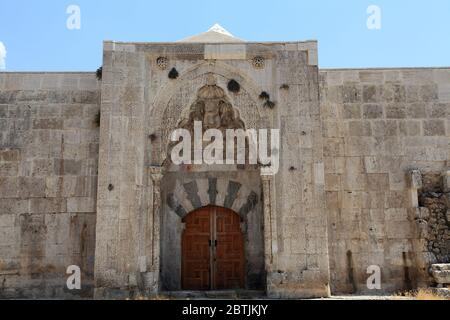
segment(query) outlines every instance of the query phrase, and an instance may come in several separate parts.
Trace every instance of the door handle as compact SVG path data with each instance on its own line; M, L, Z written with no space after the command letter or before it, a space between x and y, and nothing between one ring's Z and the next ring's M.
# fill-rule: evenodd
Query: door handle
M215 240L215 246L216 248L218 243L217 240Z

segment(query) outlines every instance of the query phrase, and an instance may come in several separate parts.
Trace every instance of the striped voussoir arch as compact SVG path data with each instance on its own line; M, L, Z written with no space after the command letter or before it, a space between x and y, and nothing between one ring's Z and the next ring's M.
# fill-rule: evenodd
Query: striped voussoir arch
M250 211L255 208L259 201L259 197L256 192L245 187L239 182L227 179L209 178L207 179L196 179L182 184L177 182L174 192L168 194L166 201L169 208L181 218L183 218L192 211L210 205L227 208L236 212L244 219Z

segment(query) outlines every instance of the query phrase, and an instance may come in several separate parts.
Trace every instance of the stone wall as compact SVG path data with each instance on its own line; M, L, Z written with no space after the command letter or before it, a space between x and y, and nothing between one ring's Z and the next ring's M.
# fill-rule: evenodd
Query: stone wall
M307 57L295 52L280 52L277 61L276 87L278 91L277 115L279 122L281 141L280 162L280 170L275 176L273 185L277 196L269 199L275 205L272 213L276 218L274 238L275 244L272 248L273 264L268 272L268 289L272 297L285 298L324 297L329 295L330 288L328 252L327 223L324 195L324 177L323 144L321 129L319 97L319 71L315 52L309 51Z
M368 292L366 280L369 276L366 272L368 266L377 265L381 267L382 277L382 292L411 288L420 283L420 273L427 273L427 249L423 247L416 226L417 220L413 213L418 205L417 188L411 184L408 174L411 170L418 170L423 174L442 174L449 167L450 105L450 69L431 69L324 70L320 71L321 113L323 126L325 169L325 184L328 218L330 265L333 293Z
M423 237L425 241L424 245L429 253L429 259L431 264L440 263L450 263L450 189L448 183L448 177L450 172L444 175L438 174L425 174L422 178L422 187L419 192L418 196L419 204L421 208L423 224L425 225Z
M88 295L92 294L93 269L94 263L98 150L99 94L98 83L94 73L0 73L0 298L17 297L37 298ZM77 264L82 270L82 291L66 292L66 267Z
M180 207L169 200L173 194L186 213L198 207L193 203L227 205L236 211L248 210L247 231L248 289L266 286L268 296L277 298L327 296L330 285L333 293L375 293L366 287L367 268L375 264L382 269L382 289L376 293L413 288L429 281L428 268L431 263L448 261L449 211L450 69L318 70L316 42L224 45L180 44L140 44L105 42L102 88L93 73L0 73L0 298L19 297L70 297L93 296L94 262L97 297L128 297L130 293L153 294L165 289L179 289L179 239L181 231ZM261 168L253 172L244 167L202 169L198 167L166 168L165 163L169 144L168 135L186 116L199 91L212 82L222 89L246 128L281 129L280 171L274 177ZM82 270L82 292L66 291L66 267L77 264ZM231 200L227 202L228 176L243 185ZM264 90L276 104L269 109L259 97ZM230 79L239 82L241 90L237 93L226 90ZM252 63L254 57L263 58L266 65L255 67ZM180 77L171 79L167 76L171 68L177 68ZM209 194L217 191L217 202L209 203ZM209 184L217 179L217 190ZM162 56L165 64L157 64Z

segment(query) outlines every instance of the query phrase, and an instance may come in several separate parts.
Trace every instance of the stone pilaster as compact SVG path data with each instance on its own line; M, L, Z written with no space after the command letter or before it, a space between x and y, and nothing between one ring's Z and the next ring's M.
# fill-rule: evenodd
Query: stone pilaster
M148 263L149 267L149 272L146 273L146 289L153 293L157 293L159 289L160 259L160 239L161 217L161 181L163 177L163 169L160 167L149 167L148 172L148 182L151 187L152 193L149 197L149 201L147 222L147 250L149 259Z
M273 211L275 199L273 187L274 185L273 176L270 172L266 172L263 167L261 174L263 194L264 234L265 260L265 266L268 278L273 271L276 264L278 250L277 239L276 211L274 209ZM267 290L270 291L270 282L267 278Z

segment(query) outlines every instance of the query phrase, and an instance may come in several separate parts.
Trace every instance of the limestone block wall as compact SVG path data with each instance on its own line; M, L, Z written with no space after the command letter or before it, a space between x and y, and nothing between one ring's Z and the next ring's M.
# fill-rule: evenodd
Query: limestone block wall
M367 266L376 265L381 266L383 292L411 288L420 283L421 273L427 273L427 249L420 240L414 218L414 208L418 206L416 187L411 184L408 174L411 170L418 170L423 174L441 174L448 169L450 158L449 154L450 118L450 69L446 68L431 69L324 70L320 71L321 114L323 127L325 172L325 188L328 219L331 280L333 293L354 292L373 292L366 288Z
M148 140L148 130L145 126L146 122L145 102L146 75L149 70L143 52L139 52L132 46L116 51L114 43L104 43L101 109L102 118L100 129L98 207L96 238L95 285L99 290L96 297L105 297L100 288L111 289L130 289L145 280L136 276L148 271L147 266L149 262L145 257L145 252L152 248L152 244L146 244L145 239L149 237L147 207L151 204L153 192L150 178L146 174L144 146Z
M279 53L277 64L277 73L276 84L279 102L277 108L281 136L280 169L274 180L276 198L272 199L276 218L276 245L273 249L273 263L268 275L268 289L271 296L286 298L309 297L323 297L329 295L329 272L327 226L327 218L325 212L323 146L321 130L317 57L311 52L307 55L294 51Z
M0 73L0 298L16 297L55 297L88 295L92 293L95 239L98 146L99 86L94 73ZM73 292L66 291L66 268L71 265L78 265L82 272L82 290Z

